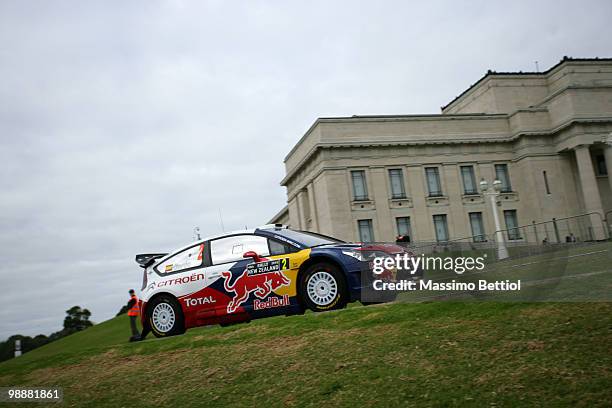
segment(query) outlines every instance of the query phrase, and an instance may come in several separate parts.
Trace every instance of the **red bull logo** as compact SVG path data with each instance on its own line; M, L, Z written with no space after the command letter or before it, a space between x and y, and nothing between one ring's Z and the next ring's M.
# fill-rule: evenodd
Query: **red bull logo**
M253 310L260 310L285 306L290 306L289 296L284 294L282 298L276 297L270 297L267 299L262 301L255 299L253 303Z
M262 273L253 273L253 269L247 269L230 285L231 276L231 272L221 272L224 279L224 287L227 292L234 292L234 296L227 306L227 314L232 313L242 304L246 301L251 293L254 293L256 297L263 300L275 290L283 286L290 285L290 280L280 270Z

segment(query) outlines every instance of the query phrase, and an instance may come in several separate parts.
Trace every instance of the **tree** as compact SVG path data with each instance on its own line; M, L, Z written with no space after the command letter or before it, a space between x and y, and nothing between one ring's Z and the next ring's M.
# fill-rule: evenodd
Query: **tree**
M40 334L33 338L29 336L18 335L14 335L10 337L4 342L0 342L0 361L4 361L10 359L14 357L15 348L15 344L16 340L21 340L21 349L22 353L25 353L41 346L48 343L50 340L47 336Z
M19 335L14 335L10 337L5 341L0 343L0 362L14 357L15 340L21 340L21 350L24 353L56 340L78 331L84 330L94 324L89 320L91 313L88 309L78 306L74 306L66 311L67 316L65 317L62 330L55 332L48 336L41 334L34 337Z
M67 315L64 320L64 330L67 334L83 330L93 325L89 318L91 316L91 312L87 309L83 309L79 306L74 306L66 311Z

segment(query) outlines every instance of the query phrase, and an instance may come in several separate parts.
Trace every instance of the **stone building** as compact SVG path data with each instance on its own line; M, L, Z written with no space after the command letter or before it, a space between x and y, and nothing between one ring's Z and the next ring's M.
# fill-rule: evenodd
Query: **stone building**
M444 241L467 237L475 242L495 233L493 207L479 189L480 180L501 180L501 193L498 198L498 215L508 240L525 240L525 228L514 228L584 214L590 214L566 221L567 231L574 230L580 239L605 239L608 235L604 220L608 211L612 211L612 180L607 171L612 165L612 59L574 59L566 57L545 72L488 72L478 81L441 109L441 114L337 117L317 119L285 158L286 174L281 183L287 190L287 205L270 222L288 224L293 228L314 231L351 241L393 241L398 234L408 234L413 241Z

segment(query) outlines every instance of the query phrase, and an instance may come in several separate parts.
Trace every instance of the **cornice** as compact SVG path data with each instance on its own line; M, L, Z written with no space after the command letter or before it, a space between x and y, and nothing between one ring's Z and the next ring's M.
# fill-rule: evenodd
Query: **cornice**
M437 140L425 139L395 142L386 141L380 142L373 141L361 142L356 141L344 143L336 142L322 143L318 143L311 148L291 171L281 180L280 185L285 186L319 149L367 147L416 146L441 145L476 144L511 143L521 137L530 136L551 136L563 130L576 124L589 123L605 123L612 122L612 117L593 117L591 118L573 118L550 129L535 131L519 131L504 137L491 138L487 139L481 138L459 138L452 140Z

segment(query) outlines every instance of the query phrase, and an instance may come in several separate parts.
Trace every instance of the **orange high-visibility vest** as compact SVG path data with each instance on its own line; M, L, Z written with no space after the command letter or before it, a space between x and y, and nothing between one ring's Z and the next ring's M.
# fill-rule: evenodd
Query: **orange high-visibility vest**
M136 295L133 295L132 294L131 299L135 300L135 302L133 306L128 310L128 316L138 316L140 312L139 303L139 301Z

